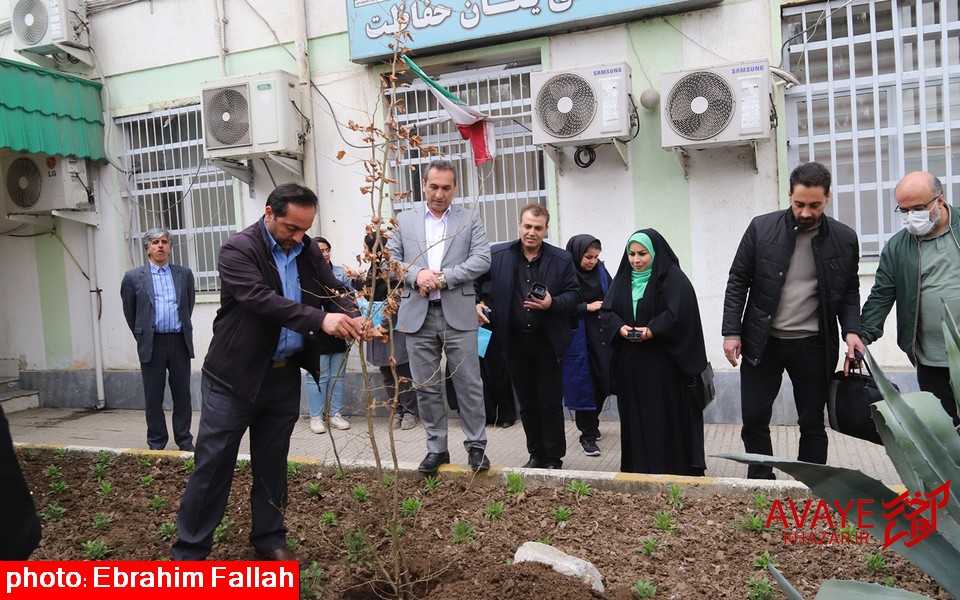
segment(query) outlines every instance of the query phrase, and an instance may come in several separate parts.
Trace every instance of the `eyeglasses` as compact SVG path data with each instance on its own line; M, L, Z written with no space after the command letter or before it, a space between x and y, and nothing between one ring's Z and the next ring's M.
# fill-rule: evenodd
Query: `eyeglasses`
M904 209L898 205L893 211L900 214L905 214L911 212L919 212L927 210L927 207L942 196L942 194L939 194L933 198L925 204Z

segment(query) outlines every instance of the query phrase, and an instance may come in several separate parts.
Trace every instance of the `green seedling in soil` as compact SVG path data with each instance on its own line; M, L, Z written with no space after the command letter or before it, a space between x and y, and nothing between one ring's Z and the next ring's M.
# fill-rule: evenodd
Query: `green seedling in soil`
M163 522L159 527L156 532L157 537L164 541L168 541L172 538L176 531L176 527L175 523L171 522Z
M287 462L287 471L288 477L296 477L300 470L300 465L292 462Z
M754 514L755 515L741 516L740 519L740 523L736 526L744 532L753 533L763 533L765 526L765 521L760 515Z
M441 483L439 478L431 475L424 478L424 483L425 491L429 493L435 490L439 487Z
M514 472L507 472L507 481L506 488L508 495L516 497L524 493L526 489L525 477L522 473Z
M857 539L858 530L856 526L852 524L849 524L836 530L839 538L843 539L845 535L848 539L853 540Z
M388 528L383 531L387 537L395 537L402 538L405 532L404 527L400 524L396 524L395 528Z
M334 475L335 479L340 480L344 480L350 476L343 469L337 468L335 471Z
M568 521L571 515L571 510L563 506L559 506L552 511L552 516L555 521L559 523L563 522Z
M756 568L767 570L769 566L776 566L776 563L773 562L772 557L768 549L760 555L754 558L753 565Z
M111 482L106 480L100 481L96 494L97 493L98 498L98 503L104 503L113 491L113 486Z
M321 525L330 527L332 526L336 526L338 521L335 513L327 511L321 514L320 521Z
M865 557L865 567L871 574L876 575L885 568L885 560L882 554L878 553L867 553Z
M400 509L401 514L406 517L412 517L418 514L422 508L421 501L417 498L413 497L409 497L402 501Z
M81 543L84 555L87 560L100 560L108 556L111 552L106 543L100 540L89 540Z
M552 541L550 537L549 536L545 536L535 540L539 543L541 543L547 545L552 545Z
M666 501L669 506L678 511L684 507L684 502L686 495L682 488L676 484L671 484L668 489L668 496Z
M760 492L752 497L753 504L757 511L766 511L769 507L769 498L765 492Z
M56 458L63 458L69 455L70 451L68 448L64 447L60 448L58 448L55 453Z
M109 529L112 523L105 513L101 512L94 516L93 521L93 525L96 530L104 531Z
M115 455L109 452L101 450L97 452L96 463L101 464L105 466L109 466L113 461L115 459Z
M49 503L40 512L41 519L54 522L59 521L67 514L67 509L55 503Z
M483 513L486 518L494 521L502 519L505 513L503 501L493 501L484 509Z
M149 503L150 509L156 512L158 512L163 509L166 504L166 500L162 496L158 495L151 496Z
M24 447L20 449L20 453L23 458L28 459L33 457L34 455L34 450L28 447Z
M567 486L568 491L574 494L578 503L590 496L593 492L592 486L588 483L581 480L574 479L569 482Z
M61 480L62 481L53 481L49 484L50 494L53 495L59 494L64 492L70 487L66 482Z
M232 532L231 527L235 524L235 520L231 519L228 517L224 517L214 530L213 542L215 546L221 543L228 541L232 538Z
M154 475L146 475L139 478L139 485L142 487L147 487L151 485L154 480Z
M191 456L184 459L181 469L186 472L190 473L194 470L195 466L195 460L193 456Z
M746 582L750 588L747 594L748 600L771 600L774 598L776 591L774 587L766 577L760 579L753 577Z
M651 556L659 549L660 541L654 537L647 537L642 540L640 546L634 550L641 553L646 556Z
M152 467L152 464L149 458L143 457L144 458L140 458L138 462L139 466L144 468L148 468Z
M351 492L351 496L357 501L361 503L368 502L371 498L371 494L363 485L357 485L352 488Z
M44 476L50 479L62 479L62 474L58 467L52 465L43 471Z
M98 481L103 481L105 477L107 465L102 463L97 463L93 464L90 470L93 477Z
M896 578L892 576L886 576L882 581L882 585L886 586L887 587L891 587L891 588L896 586Z
M461 521L457 520L451 527L451 531L453 532L453 543L458 544L473 541L476 532L475 527L471 525L468 521Z
M669 511L660 511L654 515L654 527L659 530L669 534L672 534L677 528L676 521Z
M644 580L638 580L631 589L635 597L642 599L652 598L655 596L657 589L650 581Z
M322 593L321 584L325 573L315 560L309 566L301 570L300 575L300 591L299 596L301 600L310 600L321 597Z
M236 462L235 471L242 472L248 469L250 464L248 459L238 459Z
M384 474L382 479L383 483L386 487L389 487L393 485L394 479L392 475L388 474Z
M320 483L316 482L309 482L306 487L306 491L307 495L314 497L320 497L322 493L322 487Z
M347 564L356 564L362 561L366 562L370 552L369 546L365 535L362 531L349 529L344 531L344 541L347 551Z
M288 538L286 541L286 546L289 551L295 552L298 548L301 542L296 538Z

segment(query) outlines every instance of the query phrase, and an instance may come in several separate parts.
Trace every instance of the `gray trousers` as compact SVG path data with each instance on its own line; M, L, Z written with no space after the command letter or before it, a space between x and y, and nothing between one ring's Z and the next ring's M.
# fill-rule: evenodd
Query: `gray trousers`
M421 422L426 432L426 442L427 452L448 452L448 426L446 409L443 396L444 371L441 367L441 354L445 353L458 399L462 430L466 437L464 444L465 448L485 448L487 440L485 426L486 421L478 354L476 331L459 331L448 326L440 307L429 307L423 324L419 331L405 334L410 366L416 390Z

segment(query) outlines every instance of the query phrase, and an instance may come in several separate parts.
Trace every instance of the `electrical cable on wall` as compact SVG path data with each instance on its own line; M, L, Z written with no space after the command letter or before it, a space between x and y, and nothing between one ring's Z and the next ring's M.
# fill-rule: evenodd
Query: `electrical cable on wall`
M589 168L595 161L597 156L593 146L579 146L574 153L574 161L577 166L583 168Z

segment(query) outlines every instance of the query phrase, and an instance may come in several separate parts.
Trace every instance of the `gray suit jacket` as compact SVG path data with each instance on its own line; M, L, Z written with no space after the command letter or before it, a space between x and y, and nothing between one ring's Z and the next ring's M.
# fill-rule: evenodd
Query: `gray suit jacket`
M447 230L441 267L446 279L446 287L439 293L445 319L451 328L463 331L476 330L478 326L474 285L474 280L488 271L490 264L490 248L482 221L476 211L457 205L451 205L448 217ZM387 245L393 259L401 263L406 270L404 277L405 284L397 319L397 328L407 333L415 333L423 326L428 306L428 298L420 296L416 283L416 277L420 270L428 268L427 247L424 221L426 206L422 201L413 208L400 213L397 217L398 226Z
M124 276L120 290L124 315L128 325L137 340L139 358L144 364L152 359L154 326L156 320L155 297L150 266L147 265L129 270ZM189 268L171 264L171 272L174 283L183 336L191 358L194 358L194 350L191 319L195 301L195 286L193 273Z

